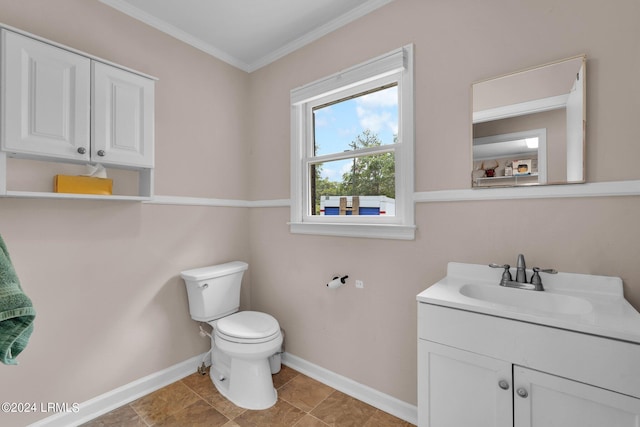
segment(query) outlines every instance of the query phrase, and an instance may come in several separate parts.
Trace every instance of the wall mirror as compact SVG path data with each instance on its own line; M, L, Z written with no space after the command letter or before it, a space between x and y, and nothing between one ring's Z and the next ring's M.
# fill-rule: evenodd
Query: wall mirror
M586 86L585 66L587 57L582 55L473 84L472 150L473 154L472 188L578 183L583 183L585 179L584 164L586 108L585 96Z

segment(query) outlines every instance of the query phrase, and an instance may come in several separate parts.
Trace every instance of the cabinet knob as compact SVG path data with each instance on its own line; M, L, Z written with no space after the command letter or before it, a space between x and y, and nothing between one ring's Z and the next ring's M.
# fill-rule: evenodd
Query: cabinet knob
M524 398L528 397L528 393L526 389L522 388L518 388L520 389L517 389L517 393L520 397Z
M84 147L79 147L77 150L78 153L81 154L85 154L86 152L86 148Z
M500 380L498 385L499 385L500 388L504 390L508 390L509 389L509 385L508 381L504 380Z
M102 157L106 155L104 154L106 154L104 150L98 150L97 153L97 155Z

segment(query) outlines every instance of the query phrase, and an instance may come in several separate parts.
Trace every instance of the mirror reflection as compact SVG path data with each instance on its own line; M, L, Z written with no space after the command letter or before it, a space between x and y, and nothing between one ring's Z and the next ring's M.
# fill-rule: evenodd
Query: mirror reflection
M473 84L473 153L472 188L575 183L584 182L585 109L585 71L586 57L582 55L542 66Z

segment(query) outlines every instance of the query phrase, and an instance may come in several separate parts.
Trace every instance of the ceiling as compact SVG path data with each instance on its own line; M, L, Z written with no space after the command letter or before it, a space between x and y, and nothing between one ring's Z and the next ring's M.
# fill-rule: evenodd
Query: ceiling
M392 1L388 0L99 0L103 3L247 72L252 72L341 27Z

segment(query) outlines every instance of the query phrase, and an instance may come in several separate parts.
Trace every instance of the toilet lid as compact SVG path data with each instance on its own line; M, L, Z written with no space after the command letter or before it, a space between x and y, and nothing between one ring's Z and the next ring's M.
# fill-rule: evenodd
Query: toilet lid
M269 337L277 334L280 330L279 324L275 318L265 313L250 311L242 311L226 317L219 319L216 326L217 331L229 337L244 339L260 339Z

